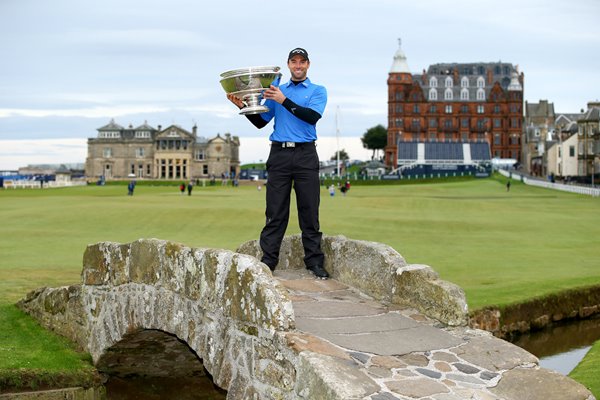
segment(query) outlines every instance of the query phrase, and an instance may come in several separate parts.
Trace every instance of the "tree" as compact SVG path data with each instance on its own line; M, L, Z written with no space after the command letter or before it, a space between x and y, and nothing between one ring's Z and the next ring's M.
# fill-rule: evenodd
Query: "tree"
M372 160L373 158L374 160L377 150L383 150L387 143L387 129L380 124L368 129L365 133L361 139L364 148L368 149L373 150Z
M345 150L346 149L341 149L339 152L339 157L340 161L342 161L349 160L349 156ZM337 152L333 154L333 155L330 159L330 160L337 161Z

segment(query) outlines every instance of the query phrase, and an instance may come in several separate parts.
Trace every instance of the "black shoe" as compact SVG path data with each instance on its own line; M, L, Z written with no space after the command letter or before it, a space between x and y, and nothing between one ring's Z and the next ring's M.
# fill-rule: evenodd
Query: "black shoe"
M307 269L313 273L317 278L323 279L327 279L329 278L329 274L328 273L323 267L319 265L314 265L316 266L307 267Z

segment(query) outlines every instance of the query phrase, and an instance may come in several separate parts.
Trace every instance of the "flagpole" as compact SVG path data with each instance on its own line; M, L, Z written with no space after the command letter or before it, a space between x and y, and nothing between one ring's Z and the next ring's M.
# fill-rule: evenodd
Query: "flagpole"
M342 176L341 175L340 161L339 144L339 129L338 124L339 104L336 109L336 119L335 117L336 125L336 147L337 151L336 152L337 156L337 160L336 169L338 177Z

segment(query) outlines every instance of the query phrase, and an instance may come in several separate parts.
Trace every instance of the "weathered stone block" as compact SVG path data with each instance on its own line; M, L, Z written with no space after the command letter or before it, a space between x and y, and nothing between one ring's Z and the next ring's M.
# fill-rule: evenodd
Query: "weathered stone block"
M102 242L92 245L88 245L84 253L83 260L82 283L86 285L102 285L110 283L114 285L119 285L129 282L128 262L129 245L125 245L109 242Z

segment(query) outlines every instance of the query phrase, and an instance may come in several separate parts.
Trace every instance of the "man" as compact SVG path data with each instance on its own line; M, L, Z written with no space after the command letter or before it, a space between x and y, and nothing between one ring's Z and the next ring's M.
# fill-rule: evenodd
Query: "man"
M322 232L320 232L319 217L320 188L319 179L319 161L315 146L317 121L322 117L327 101L327 93L325 87L314 84L306 76L310 65L308 54L303 48L295 48L289 54L287 63L291 76L290 81L279 86L272 85L264 91L265 104L269 109L267 113L248 115L248 119L259 129L275 118L274 127L270 139L272 143L267 165L268 177L266 199L266 223L261 233L260 244L263 254L261 261L274 270L278 262L281 243L286 230L289 218L290 197L292 185L296 195L299 223L302 233L302 240L305 254L304 261L307 268L318 278L326 279L330 276L324 268L324 257L321 247ZM227 97L240 109L244 106L242 100L229 93Z

